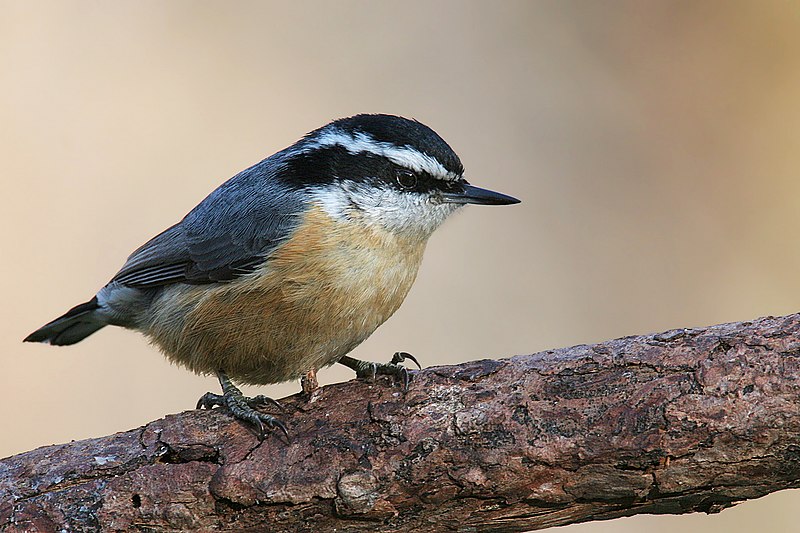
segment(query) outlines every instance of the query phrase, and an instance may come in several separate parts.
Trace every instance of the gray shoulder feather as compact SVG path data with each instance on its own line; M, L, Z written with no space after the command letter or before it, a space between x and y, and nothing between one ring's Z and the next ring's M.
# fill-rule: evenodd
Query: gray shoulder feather
M254 270L265 260L276 247L289 238L300 222L305 209L303 192L290 188L276 180L276 173L282 165L285 154L281 152L238 174L216 189L178 223L155 237L133 252L125 264L112 280L125 286L143 288L160 286L177 282L192 283L208 283L229 281Z

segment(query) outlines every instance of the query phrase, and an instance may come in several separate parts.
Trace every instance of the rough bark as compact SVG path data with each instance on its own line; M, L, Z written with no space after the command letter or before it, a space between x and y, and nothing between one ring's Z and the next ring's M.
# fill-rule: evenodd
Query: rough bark
M41 448L0 461L0 530L162 530L209 529L248 531L521 531L643 513L716 512L735 503L800 484L800 314L784 317L621 339L499 360L475 361L456 366L436 367L415 373L407 394L383 380L372 383L353 381L325 387L309 403L298 395L284 400L291 442L275 433L260 444L251 431L219 410L183 412L116 435Z

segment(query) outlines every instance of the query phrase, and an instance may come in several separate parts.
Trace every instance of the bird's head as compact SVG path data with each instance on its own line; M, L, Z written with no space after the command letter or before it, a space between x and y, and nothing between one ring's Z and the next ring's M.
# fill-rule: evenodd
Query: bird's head
M364 114L337 120L308 134L287 152L285 176L309 191L315 201L334 219L356 221L396 233L426 239L447 217L465 204L500 205L514 204L520 201L509 196L470 185L463 177L464 169L460 159L448 144L433 130L420 122L386 114Z

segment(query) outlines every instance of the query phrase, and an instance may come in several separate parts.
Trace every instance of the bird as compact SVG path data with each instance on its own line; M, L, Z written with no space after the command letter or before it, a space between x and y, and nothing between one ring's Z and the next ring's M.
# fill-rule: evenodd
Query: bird
M314 381L316 370L339 362L355 371L358 378L384 375L409 378L403 362L415 357L398 351L389 363L364 362L346 355L366 339L400 307L415 280L428 239L443 221L466 204L509 205L521 202L513 197L471 185L464 177L464 168L456 152L433 130L419 121L388 114L360 114L333 121L305 135L299 141L230 178L207 196L180 221L134 250L122 267L95 296L31 333L24 341L62 346L75 344L109 324L141 332L173 362L201 375L217 375L223 394L205 393L196 408L224 408L235 418L250 424L263 440L267 430L278 428L288 434L284 422L260 409L275 401L265 396L245 397L236 384L265 385L297 379Z

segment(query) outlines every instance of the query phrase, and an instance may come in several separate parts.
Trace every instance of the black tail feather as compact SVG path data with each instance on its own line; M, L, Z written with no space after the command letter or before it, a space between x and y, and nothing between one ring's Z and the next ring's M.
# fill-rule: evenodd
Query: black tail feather
M85 338L106 325L105 323L97 319L94 311L100 307L95 296L90 301L77 305L61 316L35 331L25 338L23 342L44 342L54 345L68 345L76 343Z

